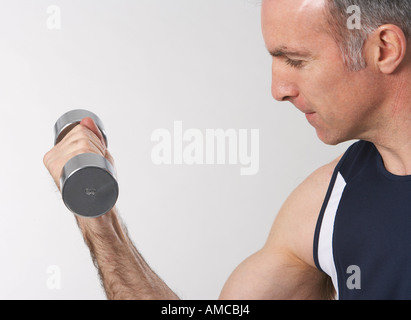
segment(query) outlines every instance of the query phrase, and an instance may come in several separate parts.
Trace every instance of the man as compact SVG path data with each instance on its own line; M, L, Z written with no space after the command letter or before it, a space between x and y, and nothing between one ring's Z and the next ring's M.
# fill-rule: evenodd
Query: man
M272 95L277 100L291 102L304 113L320 139L326 144L335 145L348 140L359 139L343 155L315 171L293 191L280 210L264 247L241 263L228 279L220 295L220 299L331 299L336 296L341 299L403 299L411 298L411 165L411 54L409 37L411 33L411 0L262 0L262 29L267 48L272 56ZM104 216L94 219L76 218L98 268L108 299L179 299L162 280L152 271L131 242L115 208ZM63 166L72 156L86 152L98 153L113 162L113 158L105 147L101 134L91 119L86 118L57 145L45 155L44 162L57 184ZM348 29L347 20L351 17L346 11L352 4L361 13L361 29Z

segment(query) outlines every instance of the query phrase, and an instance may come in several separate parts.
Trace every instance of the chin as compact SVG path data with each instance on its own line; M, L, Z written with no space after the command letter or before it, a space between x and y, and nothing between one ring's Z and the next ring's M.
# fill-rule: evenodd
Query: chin
M318 129L316 130L318 138L324 143L331 146L335 146L341 143L351 140L351 139L345 136L346 135L336 134L335 132L323 131L322 131Z

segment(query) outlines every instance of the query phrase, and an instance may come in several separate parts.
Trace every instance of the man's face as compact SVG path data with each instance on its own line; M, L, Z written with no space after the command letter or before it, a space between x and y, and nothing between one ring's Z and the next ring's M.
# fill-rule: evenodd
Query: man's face
M306 114L307 120L316 129L318 137L325 143L335 145L341 142L356 139L365 139L372 135L377 117L378 104L382 104L381 98L382 90L376 81L376 73L371 71L367 68L358 72L348 72L344 66L340 51L334 40L324 29L327 24L324 12L325 0L263 0L262 9L262 31L267 48L273 56L272 67L272 96L279 101L289 101Z

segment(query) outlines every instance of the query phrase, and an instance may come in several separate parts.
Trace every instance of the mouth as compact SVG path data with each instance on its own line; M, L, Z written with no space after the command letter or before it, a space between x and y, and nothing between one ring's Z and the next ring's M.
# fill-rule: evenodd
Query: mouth
M301 103L302 104L294 102L293 103L294 105L298 110L307 115L307 114L311 114L316 113L308 108L308 107Z
M312 119L316 113L308 108L308 106L303 103L298 103L295 101L293 101L294 106L300 111L305 114L306 117L308 121L312 120Z

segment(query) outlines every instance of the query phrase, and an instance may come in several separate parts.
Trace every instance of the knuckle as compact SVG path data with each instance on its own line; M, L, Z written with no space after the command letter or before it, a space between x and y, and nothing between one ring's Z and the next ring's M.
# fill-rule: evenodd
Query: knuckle
M81 136L72 140L70 144L71 144L72 147L76 149L80 149L89 148L90 146L90 142L88 138L83 136Z
M87 128L85 126L78 124L80 125L75 126L72 131L74 132L72 133L80 132L85 133L87 132Z
M54 157L54 152L55 148L54 148L50 150L43 156L43 164L44 164L46 168L48 168L51 162Z
M82 126L79 125L75 127L72 132L72 140L76 140L84 138L88 138L89 136L88 129Z
M47 152L43 157L43 163L46 167L48 166L49 158L49 152Z
M91 148L91 143L89 139L87 138L82 138L78 140L77 144L79 147L80 148L86 149L87 148Z

